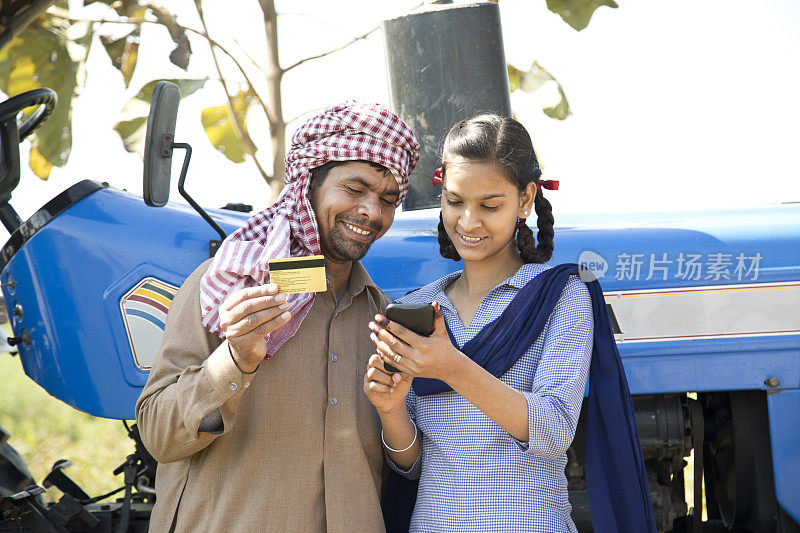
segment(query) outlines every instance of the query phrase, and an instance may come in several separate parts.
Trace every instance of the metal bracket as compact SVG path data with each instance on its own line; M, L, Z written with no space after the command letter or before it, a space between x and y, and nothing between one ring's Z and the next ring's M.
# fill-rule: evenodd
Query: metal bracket
M161 157L168 159L172 157L173 145L174 138L172 134L168 133L165 133L162 139L161 144Z
M62 459L55 462L50 472L43 481L43 486L47 488L54 486L59 489L62 493L67 494L80 501L84 501L90 499L89 495L84 491L62 471L74 464L70 460Z
M16 346L17 344L24 343L29 347L31 343L31 338L29 332L23 328L22 335L19 336L8 337L7 342L10 346Z
M186 191L184 187L188 167L192 152L191 146L186 143L173 143L171 148L181 148L185 150L186 154L178 183L178 188L179 192L195 211L220 235L220 239L224 240L227 236L220 226L208 214ZM214 240L209 240L209 257L213 257L218 247L213 244Z

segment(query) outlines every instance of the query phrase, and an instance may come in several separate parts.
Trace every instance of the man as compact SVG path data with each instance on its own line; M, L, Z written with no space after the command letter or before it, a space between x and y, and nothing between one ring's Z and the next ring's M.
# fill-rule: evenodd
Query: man
M203 264L187 279L172 303L161 348L135 410L144 444L159 462L156 482L157 502L151 518L151 531L384 531L380 505L384 471L379 418L362 391L367 362L374 349L369 337L368 322L388 303L359 262L373 242L387 231L407 189L408 177L419 158L419 146L412 132L397 116L381 106L347 102L312 118L295 133L287 158L286 187L274 205L249 219L245 225L226 239L214 258ZM328 283L327 292L283 295L267 276L269 259L324 254Z

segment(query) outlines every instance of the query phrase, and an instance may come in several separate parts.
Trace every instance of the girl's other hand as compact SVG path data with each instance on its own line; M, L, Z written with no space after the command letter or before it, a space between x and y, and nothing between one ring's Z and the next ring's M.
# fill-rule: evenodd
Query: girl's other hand
M406 374L388 372L384 367L381 355L375 353L370 357L367 372L365 373L363 391L380 414L391 412L399 409L406 410L405 399L410 389L413 378Z

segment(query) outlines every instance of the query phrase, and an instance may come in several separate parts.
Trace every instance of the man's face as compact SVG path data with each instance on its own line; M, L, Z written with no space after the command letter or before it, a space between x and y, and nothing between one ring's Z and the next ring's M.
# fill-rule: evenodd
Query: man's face
M315 179L311 184L309 196L317 220L322 251L327 259L340 262L359 260L364 256L373 242L384 234L392 224L399 192L396 180L390 172L383 172L363 162L348 162L331 169L320 185Z

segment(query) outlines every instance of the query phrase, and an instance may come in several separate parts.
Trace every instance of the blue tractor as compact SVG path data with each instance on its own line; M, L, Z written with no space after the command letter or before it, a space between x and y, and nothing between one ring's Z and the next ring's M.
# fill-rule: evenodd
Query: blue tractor
M574 262L601 281L632 394L659 531L717 531L800 532L800 452L800 205L786 204L748 210L560 217L557 221L553 263ZM14 334L7 341L17 348L25 373L57 399L95 416L124 420L134 418L134 406L158 349L170 303L182 281L249 215L229 209L202 209L184 190L192 147L174 141L179 89L164 81L154 92L147 132L144 167L144 198L89 179L68 187L23 223L9 202L20 178L18 144L53 108L54 92L44 89L17 96L0 104L0 220L12 235L0 252L0 282ZM439 257L437 239L438 201L429 179L436 162L435 142L452 122L481 109L511 114L496 3L426 11L384 23L393 105L423 141L424 152L404 208L385 237L376 242L363 262L378 285L394 298L459 268L459 264ZM126 486L124 496L113 503L96 501L68 478L60 461L41 484L57 486L65 494L59 503L44 503L41 488L0 429L0 531L145 531L154 499L155 462L142 445L135 427L128 428L136 449L120 467ZM580 531L592 531L586 496L581 421L566 471L575 521ZM190 205L167 201L174 149L185 151L178 189ZM445 43L446 29L472 26L480 27L486 40ZM683 469L692 453L695 485L684 487ZM23 107L40 106L23 125L15 119ZM694 509L687 509L686 490L694 491ZM705 503L707 518L702 519L700 501ZM439 91L451 91L443 103Z

